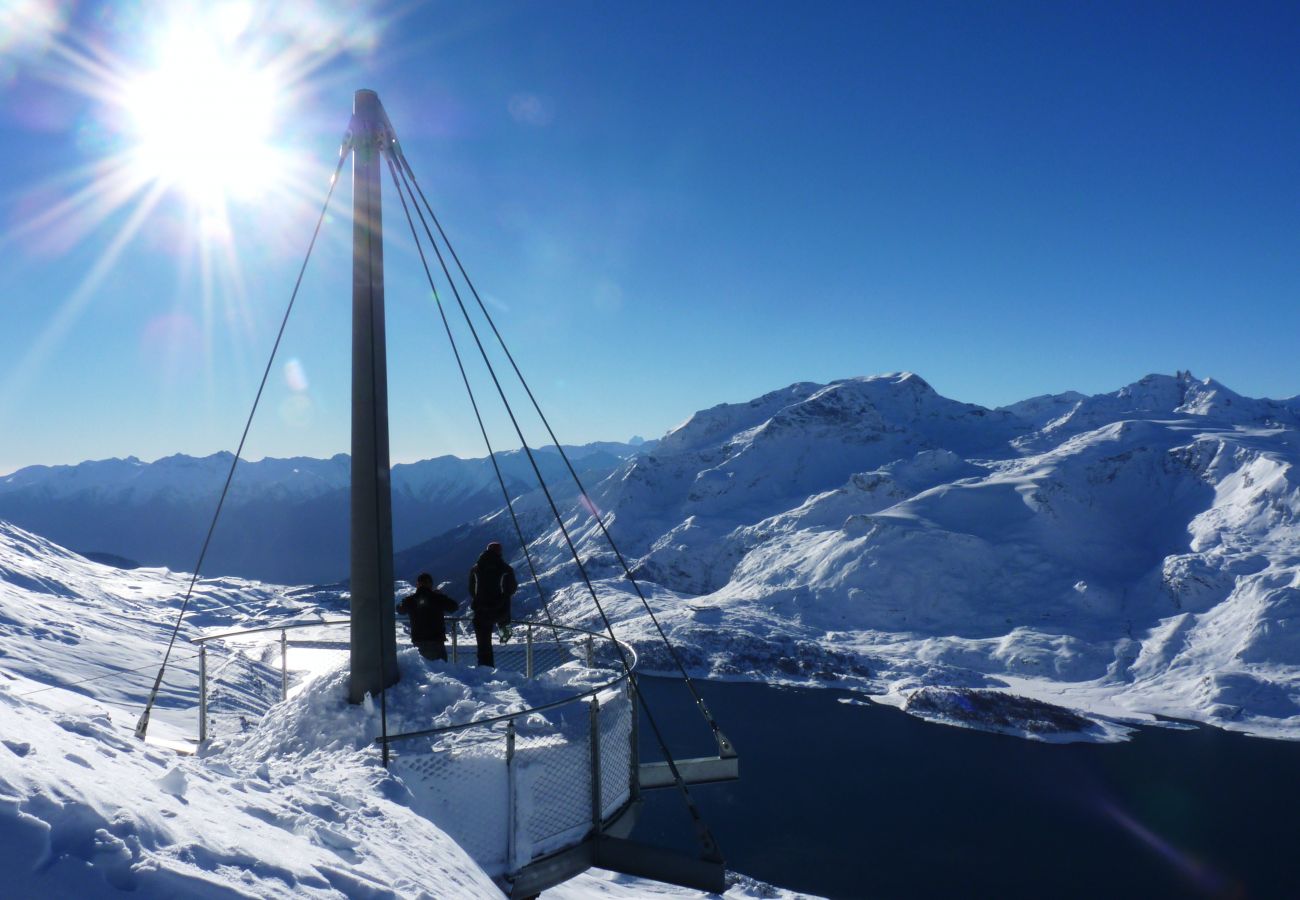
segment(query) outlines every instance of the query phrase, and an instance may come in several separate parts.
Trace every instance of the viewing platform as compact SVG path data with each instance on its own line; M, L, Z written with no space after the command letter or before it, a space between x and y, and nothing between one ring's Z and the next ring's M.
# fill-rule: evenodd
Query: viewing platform
M496 668L476 667L473 641L459 632L468 622L449 618L448 661L427 661L411 646L397 652L403 679L385 694L387 730L374 740L390 750L389 769L412 792L412 807L456 840L510 897L530 897L593 866L712 891L725 888L723 865L629 840L644 791L677 785L667 762L640 762L635 648L598 632L535 621L515 622L512 642L495 646ZM262 715L223 690L223 670L251 659L280 670L279 700L307 691L313 678L346 665L348 619L332 619L222 632L193 639L199 650L199 743L244 729ZM685 784L738 778L738 759L721 757L675 762Z

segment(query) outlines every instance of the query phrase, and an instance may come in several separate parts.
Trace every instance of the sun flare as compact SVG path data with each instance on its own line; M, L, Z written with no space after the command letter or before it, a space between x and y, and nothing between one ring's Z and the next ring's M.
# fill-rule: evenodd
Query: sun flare
M123 88L122 105L128 115L132 166L141 178L157 180L206 205L232 199L249 200L260 196L283 176L281 155L275 147L276 114L282 102L282 90L271 68L239 55L217 38L196 31L176 31L166 36L154 67L129 80Z

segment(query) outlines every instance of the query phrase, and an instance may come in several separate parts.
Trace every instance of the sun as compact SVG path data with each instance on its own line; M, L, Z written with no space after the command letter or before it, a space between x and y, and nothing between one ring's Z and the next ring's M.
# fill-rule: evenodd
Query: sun
M277 115L284 102L285 87L279 83L273 68L248 53L241 53L218 33L173 27L159 41L153 65L124 81L119 101L126 114L130 165L140 179L152 180L179 191L205 206L258 198L284 177L284 154L276 148Z

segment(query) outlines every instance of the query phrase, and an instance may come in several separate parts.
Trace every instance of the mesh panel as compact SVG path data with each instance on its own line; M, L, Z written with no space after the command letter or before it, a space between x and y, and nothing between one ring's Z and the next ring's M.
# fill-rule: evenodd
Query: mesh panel
M600 746L601 802L602 818L608 818L630 798L631 752L631 707L625 681L619 689L600 695Z
M281 681L278 645L229 646L222 642L209 642L207 653L207 699L208 737L244 732L254 726L269 708L281 699Z
M545 712L517 716L514 762L508 761L505 724L487 725L429 738L406 740L392 745L392 769L413 793L412 808L447 832L493 877L514 871L536 858L576 845L592 831L592 764L590 698L583 698ZM274 632L257 637L208 643L208 700L209 736L228 734L251 727L281 696L279 633ZM632 759L632 707L626 681L599 695L600 815L607 819L629 800ZM289 692L315 674L347 663L349 648L336 632L311 628L294 635L288 646ZM587 635L552 631L543 625L532 627L533 673L540 674L576 660L587 662ZM497 668L524 673L527 667L527 626L517 626L508 645L493 641ZM618 653L605 639L590 644L597 667L621 669ZM459 634L459 665L474 665L474 638ZM509 859L513 829L515 854ZM510 792L512 781L516 790L512 807Z
M498 875L505 871L508 842L509 804L504 729L483 727L456 734L434 744L418 741L403 742L390 763L390 770L401 778L413 795L412 809L435 823L470 854L489 875Z
M588 704L581 702L574 702L547 714L557 728L553 734L517 737L519 849L523 861L578 843L591 828L591 775Z
M545 672L576 659L585 663L587 658L586 636L560 630L553 630L544 625L533 625L532 629L534 674ZM527 672L527 639L528 625L517 625L513 627L510 641L503 645L497 636L493 641L495 668L518 672ZM448 640L449 660L461 665L474 665L476 658L476 645L474 635L459 631L454 648ZM591 645L598 666L609 668L621 668L616 651L601 649L609 643L598 639Z
M278 631L237 640L207 642L207 704L209 737L234 734L252 728L270 707L282 699L281 649ZM312 628L297 631L303 636L289 640L287 650L288 684L290 694L314 675L347 664L350 652L348 643L337 640L338 629Z
M621 671L623 664L622 659L616 646L607 639L598 639L593 642L592 652L593 662L595 667Z
M533 654L534 654L534 673L537 674L554 669L570 661L574 658L568 645L557 645L553 639L542 641L535 635Z

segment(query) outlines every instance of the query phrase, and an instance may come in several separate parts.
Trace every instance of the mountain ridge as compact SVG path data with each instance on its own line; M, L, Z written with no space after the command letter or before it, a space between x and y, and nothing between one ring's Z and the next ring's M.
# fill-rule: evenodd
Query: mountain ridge
M0 517L74 549L123 557L144 564L191 570L234 455L225 451L202 457L173 454L149 464L134 458L89 461L72 466L31 466L0 479ZM284 583L316 583L341 579L348 568L350 456L339 453L325 460L308 457L271 458L239 464L204 567L207 574L228 574ZM392 466L394 542L399 549L501 505L501 491L490 459L445 456ZM653 448L654 441L638 445L600 442L566 449L578 470L598 477L618 465L624 457ZM535 484L535 475L521 450L496 454L510 493L526 492ZM553 479L566 470L554 447L534 451L544 474Z
M1114 717L1148 721L1152 712L1273 736L1300 737L1300 420L1291 401L1257 400L1188 373L1148 376L1107 394L1042 396L995 411L946 399L909 372L817 384L799 383L755 399L701 411L594 486L586 503L567 499L565 523L612 619L636 642L650 668L674 666L652 645L656 632L590 513L599 510L663 625L692 667L716 677L750 677L857 686L898 705L922 687L998 687ZM555 614L597 626L586 589L576 579L564 540L537 498L527 494L515 504ZM496 513L425 543L426 559L441 572L512 530ZM527 610L538 601L528 585L517 603Z

